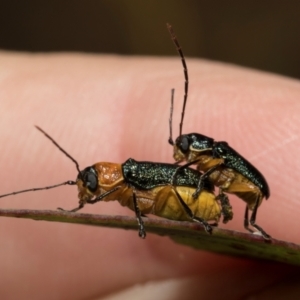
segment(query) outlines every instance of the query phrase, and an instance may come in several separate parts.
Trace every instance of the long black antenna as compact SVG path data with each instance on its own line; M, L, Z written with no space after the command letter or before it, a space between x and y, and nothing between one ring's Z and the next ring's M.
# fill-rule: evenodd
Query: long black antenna
M59 186L66 185L76 185L76 182L74 181L67 181L62 183L50 186L48 186L40 188L33 188L19 191L6 194L2 195L0 195L0 198L12 195L14 195L22 193L34 191L45 190L55 188Z
M45 190L55 188L64 185L76 185L76 181L70 181L71 180L58 184L50 186L48 186L40 188L34 188L18 191L2 195L0 195L0 198L12 195L14 195L22 193L34 191ZM39 127L35 125L36 128L41 132L49 139L53 142L55 146L69 158L74 162L79 173L80 175L81 173L81 171L80 171L78 162L71 156L60 146L59 147L58 143L43 130Z
M36 128L45 135L48 139L52 141L54 145L70 159L75 163L76 167L76 168L78 171L80 175L81 173L78 162L69 154L50 136L43 130L38 126L35 125Z
M181 47L179 43L171 25L167 23L167 28L176 47L176 49L179 54L181 58L182 64L184 71L185 85L184 89L185 91L183 105L181 116L181 121L179 127L179 136L183 135L182 134L182 130L184 117L185 113L185 109L187 101L188 93L189 80L188 77L188 71L184 55Z
M170 113L169 124L170 134L168 142L169 142L173 147L174 143L172 135L172 124L173 116L174 100L174 95L175 89L172 89L171 92L171 100Z

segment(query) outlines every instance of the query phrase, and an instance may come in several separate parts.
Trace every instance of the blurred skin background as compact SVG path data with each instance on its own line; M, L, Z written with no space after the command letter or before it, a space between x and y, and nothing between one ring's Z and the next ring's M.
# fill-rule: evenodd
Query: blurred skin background
M171 23L180 39L186 56L198 57L232 63L298 78L300 77L300 43L299 34L300 22L299 18L300 2L292 1L276 1L268 0L260 2L234 0L230 1L201 1L195 0L177 1L130 1L126 0L112 1L107 0L97 1L46 1L30 0L25 2L13 0L3 2L0 6L0 49L23 51L76 51L140 55L177 55L169 40L165 22Z

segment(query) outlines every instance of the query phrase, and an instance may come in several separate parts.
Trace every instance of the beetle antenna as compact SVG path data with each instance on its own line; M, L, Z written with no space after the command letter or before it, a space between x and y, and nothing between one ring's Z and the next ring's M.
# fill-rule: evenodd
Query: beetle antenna
M171 101L170 112L169 125L170 135L168 141L170 145L174 145L174 142L172 136L172 124L173 116L174 100L174 95L175 89L172 89L171 92Z
M0 195L0 198L6 197L7 196L14 195L22 193L34 191L45 190L55 188L64 185L76 185L76 182L74 181L67 181L62 183L50 186L48 186L40 188L33 188L19 191L6 194Z
M167 28L176 47L176 49L179 54L181 58L183 68L184 72L185 83L184 92L185 90L183 105L181 116L181 121L179 127L179 136L183 135L182 134L183 120L184 120L185 110L188 94L189 81L188 76L188 71L184 55L181 47L179 43L171 25L167 23Z
M22 193L35 191L44 190L55 188L64 185L76 185L76 181L70 181L71 180L58 184L50 186L48 186L40 188L35 188L27 189L10 193L6 194L0 195L0 198L6 197L7 196L14 195ZM58 144L58 143L43 130L38 126L35 125L36 128L41 132L49 139L53 142L56 147L61 151L69 158L74 162L79 173L80 175L81 173L81 171L80 171L78 162L61 147Z
M81 173L78 162L69 154L60 146L59 145L55 140L51 137L43 130L38 126L35 125L36 128L45 135L48 139L52 141L54 145L70 159L75 163L76 167L76 168L78 171L80 175Z

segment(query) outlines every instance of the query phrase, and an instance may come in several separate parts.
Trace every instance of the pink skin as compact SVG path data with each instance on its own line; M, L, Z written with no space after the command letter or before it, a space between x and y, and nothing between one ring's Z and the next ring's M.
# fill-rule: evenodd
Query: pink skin
M140 160L172 162L172 148L167 144L169 111L171 88L176 88L173 135L177 137L183 94L183 75L179 58L142 58L72 54L50 55L37 55L2 53L0 57L0 141L1 149L0 164L1 194L27 188L44 186L75 179L77 174L74 164L53 146L33 125L39 125L79 162L81 169L98 161L123 162L130 157ZM130 288L120 299L136 299L145 293L155 295L160 299L204 299L238 299L255 294L259 299L279 299L300 296L299 272L297 268L271 263L228 257L194 250L174 243L170 239L149 234L145 240L138 239L138 232L67 224L0 218L0 299L97 299ZM187 59L191 84L183 133L198 132L227 142L246 157L264 174L270 185L272 197L263 203L258 212L257 222L274 238L300 243L299 224L300 207L298 181L300 177L299 156L300 143L298 136L300 125L300 84L295 80L223 64ZM1 199L1 208L55 209L59 206L70 209L77 205L77 192L75 187L62 187L49 191L30 193ZM134 216L131 211L113 202L85 207L83 212ZM244 231L242 224L244 204L240 199L230 196L234 209L234 220L223 227ZM135 284L146 284L136 289Z

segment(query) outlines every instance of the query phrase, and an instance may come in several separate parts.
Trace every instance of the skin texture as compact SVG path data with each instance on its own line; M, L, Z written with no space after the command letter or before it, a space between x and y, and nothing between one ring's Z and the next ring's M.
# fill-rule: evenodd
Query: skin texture
M26 54L0 53L0 107L1 183L0 194L27 188L44 186L75 179L77 174L74 164L32 126L39 125L79 162L81 169L100 161L121 163L130 157L139 160L172 162L172 148L167 144L170 95L171 88L175 88L174 139L177 135L183 95L183 74L179 58L126 57L72 54ZM138 232L75 225L2 218L0 222L0 299L128 299L190 299L201 298L218 299L222 298L239 299L254 296L258 299L286 299L300 295L299 268L278 264L223 256L194 250L174 243L168 239L149 234L145 240L138 239ZM272 237L300 243L298 180L300 173L298 150L299 144L300 83L295 80L224 64L187 59L191 85L183 131L201 133L227 142L250 161L265 175L271 190L271 199L263 202L257 216L257 221ZM70 210L78 204L76 187L61 187L50 191L31 193L0 199L2 208L55 209L60 206ZM134 215L131 211L113 202L85 207L83 212L107 214ZM242 231L244 204L240 199L230 196L234 212L234 219L223 227Z

